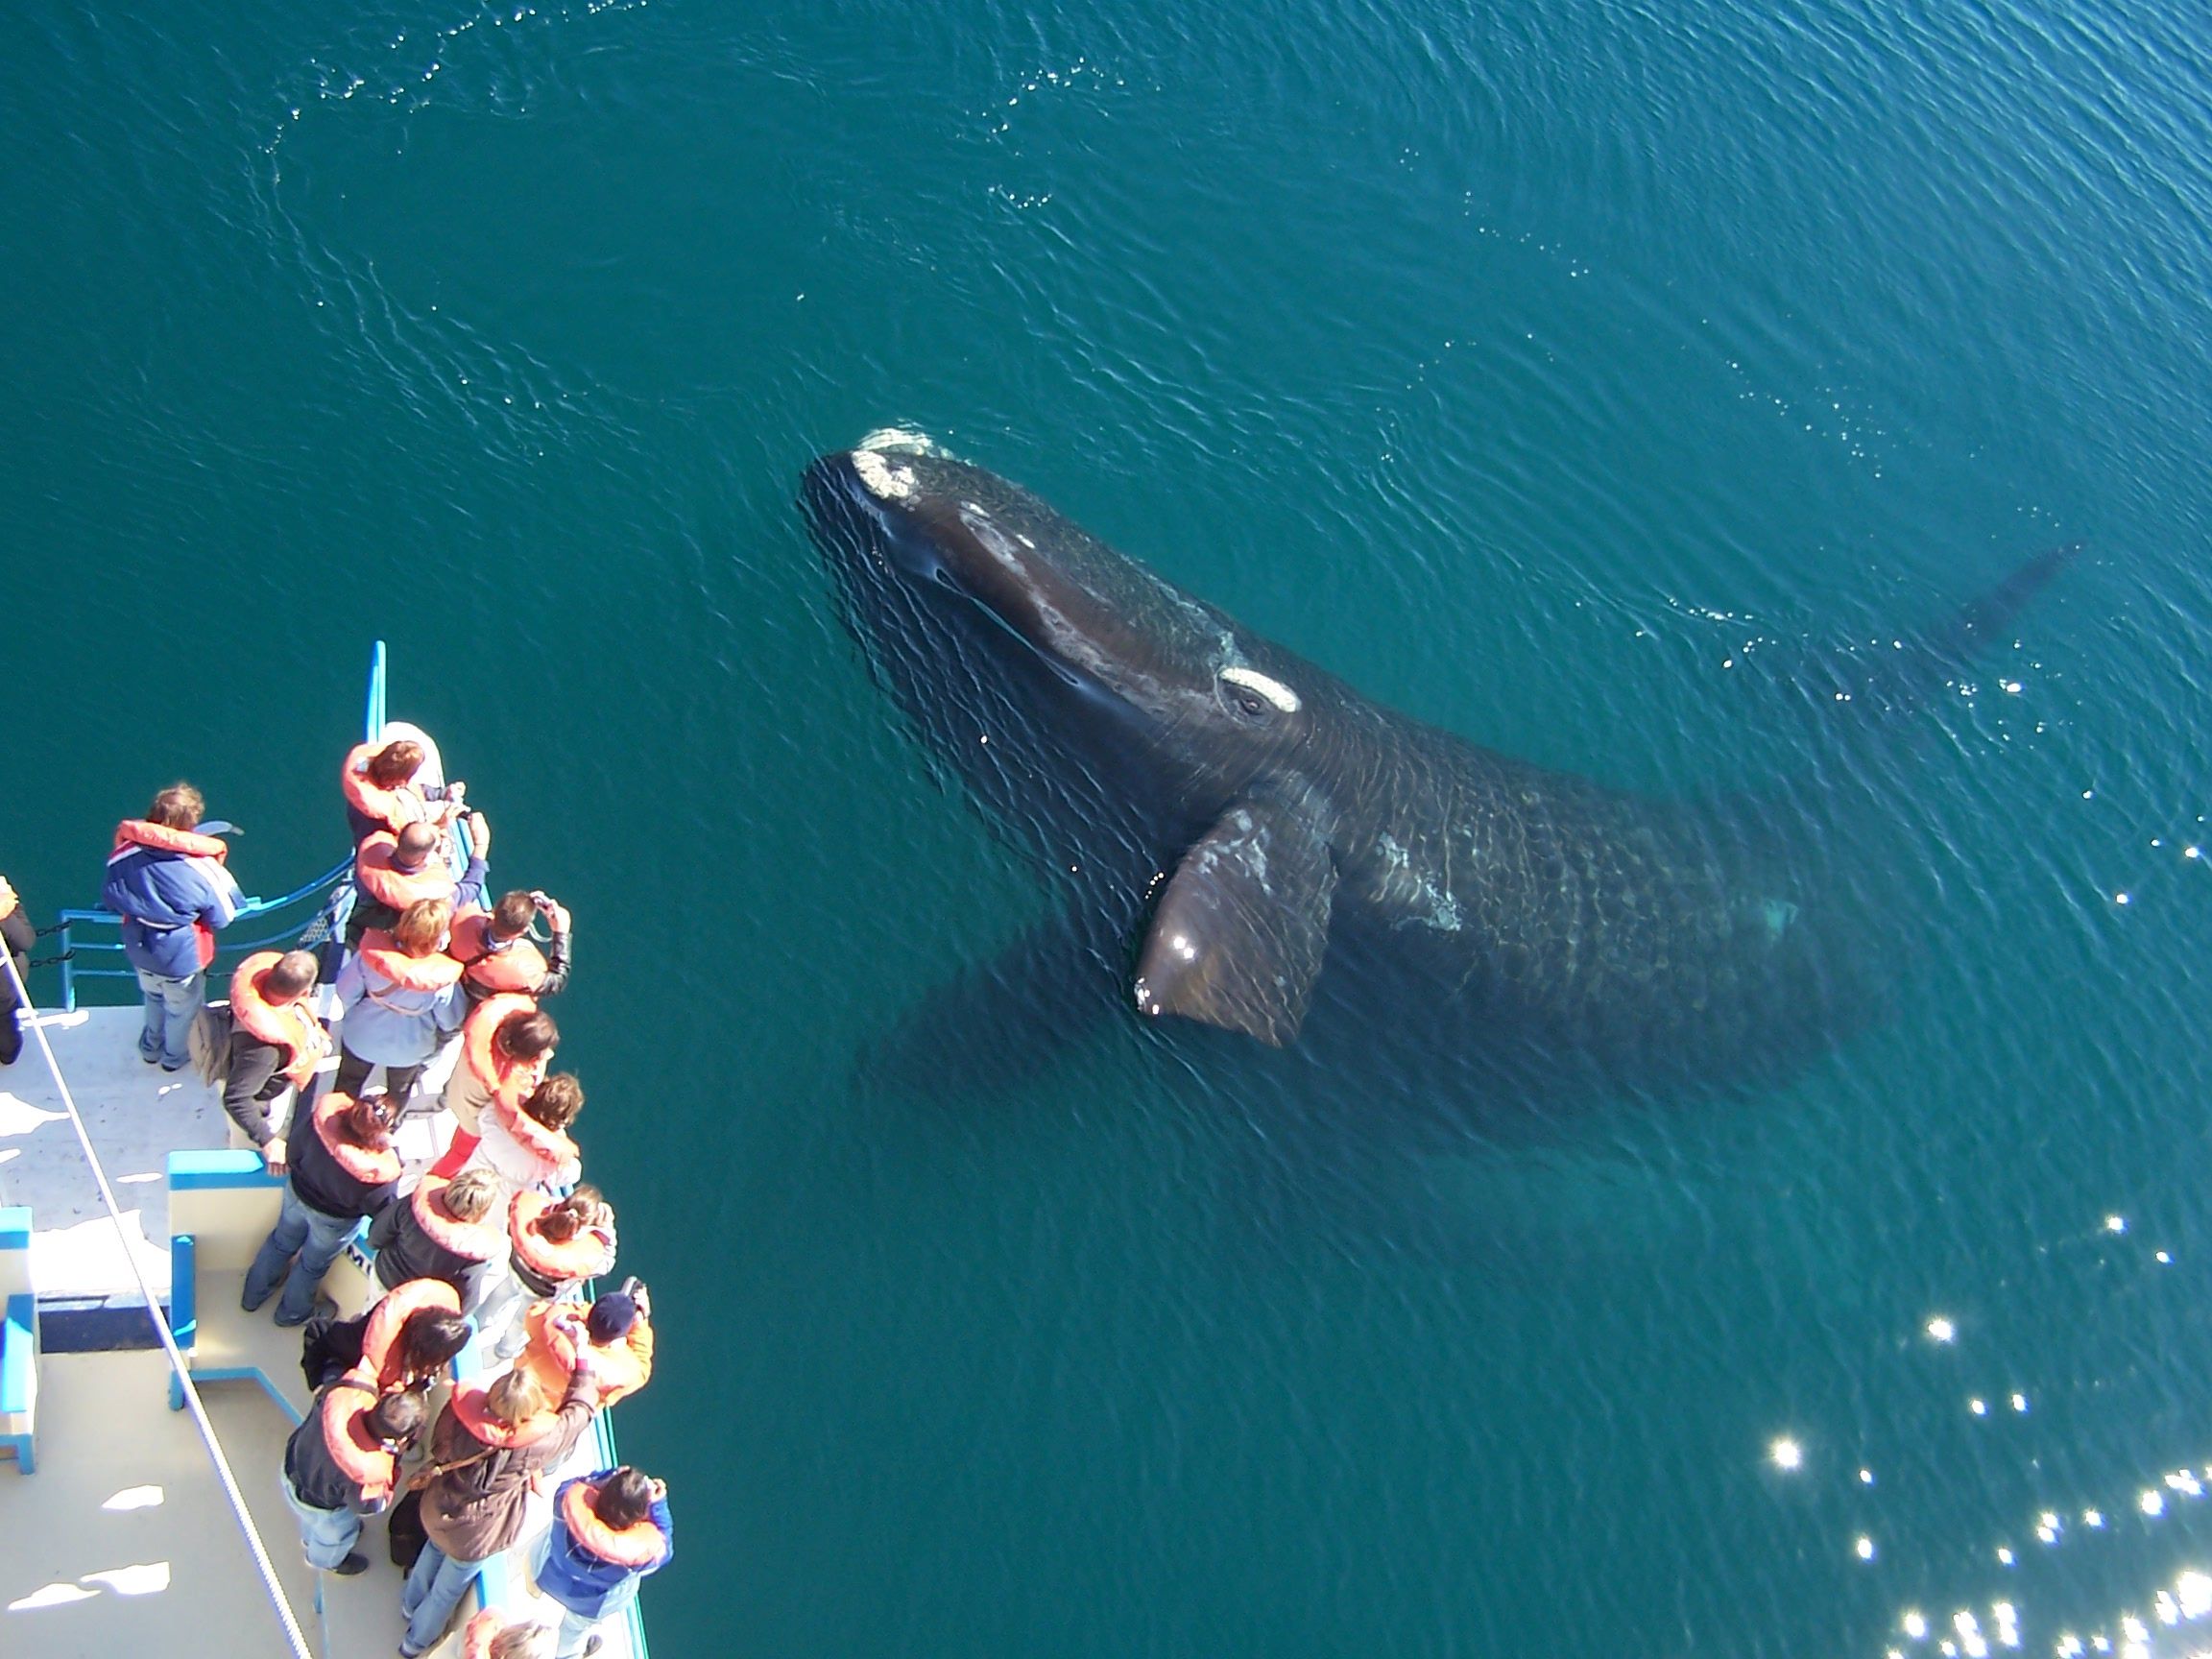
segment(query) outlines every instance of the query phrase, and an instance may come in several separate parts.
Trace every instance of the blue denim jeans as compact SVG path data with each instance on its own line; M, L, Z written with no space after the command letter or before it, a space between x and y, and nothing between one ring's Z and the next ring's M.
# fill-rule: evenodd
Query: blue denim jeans
M165 1070L180 1070L189 1061L189 1032L194 1020L204 999L205 974L199 972L183 978L159 975L141 969L134 971L144 997L144 1022L138 1044L139 1053L149 1064L158 1061Z
M487 1560L462 1560L449 1557L433 1543L426 1542L407 1579L401 1598L401 1611L409 1624L398 1647L401 1655L421 1655L437 1644L454 1611Z
M275 1316L277 1325L302 1325L313 1312L316 1294L327 1270L360 1224L358 1217L332 1217L301 1202L289 1181L283 1191L279 1218L249 1268L242 1287L241 1306L248 1312L255 1311L268 1298L290 1262L293 1266Z
M283 1496L299 1525L308 1565L324 1572L337 1567L351 1551L362 1530L362 1518L349 1509L325 1510L304 1503L280 1467L277 1479Z

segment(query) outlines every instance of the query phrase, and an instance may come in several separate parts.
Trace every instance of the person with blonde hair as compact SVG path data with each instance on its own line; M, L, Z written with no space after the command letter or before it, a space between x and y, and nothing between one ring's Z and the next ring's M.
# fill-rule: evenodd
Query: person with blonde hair
M436 1278L451 1286L460 1298L460 1313L472 1313L505 1269L508 1252L505 1195L494 1174L478 1168L449 1179L434 1174L426 1175L406 1200L389 1205L371 1226L368 1242L375 1253L374 1278L388 1291L418 1278Z
M403 1105L422 1069L447 1035L460 1027L467 1006L458 985L462 967L443 950L453 911L449 900L429 897L411 903L389 932L373 927L363 935L358 951L348 959L335 983L341 1012L340 1055L333 1086L340 1093L358 1094L375 1065L385 1067L387 1091Z

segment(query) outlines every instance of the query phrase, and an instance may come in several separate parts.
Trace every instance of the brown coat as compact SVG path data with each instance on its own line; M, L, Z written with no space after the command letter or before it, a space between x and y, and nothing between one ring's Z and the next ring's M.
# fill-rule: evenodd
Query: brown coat
M549 1431L526 1445L498 1450L478 1461L439 1475L422 1492L421 1514L426 1537L450 1558L482 1561L513 1546L522 1530L531 1478L565 1459L588 1427L599 1405L596 1384L574 1377ZM485 1449L448 1404L435 1425L431 1456L436 1463L455 1463Z

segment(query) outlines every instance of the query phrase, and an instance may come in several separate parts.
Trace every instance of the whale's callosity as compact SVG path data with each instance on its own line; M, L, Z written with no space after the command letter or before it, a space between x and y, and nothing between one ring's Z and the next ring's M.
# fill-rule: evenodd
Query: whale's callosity
M1544 1046L1619 1061L1749 1045L1817 1025L1836 990L1828 897L1770 813L1734 817L1639 797L1500 755L1385 708L1106 546L1026 492L985 470L918 445L889 445L824 456L806 470L802 505L839 579L848 616L890 689L1001 830L1128 929L1130 999L1144 1016L1176 1015L1283 1046L1297 1038L1324 972L1340 959L1389 976L1392 1017L1472 1033L1518 1032ZM1956 620L1943 647L1966 650L2008 620L2060 559L2051 554Z

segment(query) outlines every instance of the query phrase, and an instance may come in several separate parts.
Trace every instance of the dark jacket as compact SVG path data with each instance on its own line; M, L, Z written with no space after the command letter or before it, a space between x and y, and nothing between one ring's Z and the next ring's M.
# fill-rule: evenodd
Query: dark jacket
M421 1511L425 1533L449 1558L481 1561L511 1547L522 1531L531 1477L563 1461L587 1429L598 1406L595 1384L573 1376L552 1431L527 1446L493 1451L477 1461L438 1475L423 1490ZM486 1450L448 1405L438 1418L432 1440L432 1460L440 1464L456 1464Z
M375 1184L365 1183L349 1174L333 1158L308 1114L296 1111L286 1144L286 1158L292 1189L302 1203L324 1214L341 1218L374 1216L394 1202L397 1180Z
M451 1285L462 1298L465 1310L472 1310L481 1298L484 1262L463 1255L438 1242L422 1228L410 1200L392 1203L373 1220L368 1241L375 1253L375 1278L388 1290L418 1278L436 1277Z
M0 914L0 947L12 955L17 973L28 978L30 950L35 947L37 932L12 889L0 880L0 906L5 906L5 914ZM12 1011L19 1005L12 978L0 969L0 1066L12 1063L20 1051L21 1034Z
M287 1441L282 1471L302 1503L311 1507L331 1510L349 1508L360 1514L374 1514L386 1506L389 1498L364 1499L361 1487L340 1469L330 1453L324 1430L324 1392L318 1392L314 1405Z
M108 862L101 898L102 905L125 917L121 931L126 957L133 968L167 977L187 978L206 965L194 924L203 922L211 932L228 925L236 915L240 898L235 883L213 858L133 845L118 852Z

